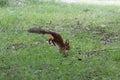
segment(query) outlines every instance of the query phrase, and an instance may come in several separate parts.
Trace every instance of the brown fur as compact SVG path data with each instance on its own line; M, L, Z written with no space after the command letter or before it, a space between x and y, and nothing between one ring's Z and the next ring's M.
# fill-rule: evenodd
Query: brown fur
M50 45L52 42L55 47L57 45L59 48L60 52L65 52L65 51L70 49L69 45L69 41L64 42L60 34L57 33L52 31L39 29L40 28L31 28L27 31L31 33L45 34L50 34L50 39L49 37L48 41Z

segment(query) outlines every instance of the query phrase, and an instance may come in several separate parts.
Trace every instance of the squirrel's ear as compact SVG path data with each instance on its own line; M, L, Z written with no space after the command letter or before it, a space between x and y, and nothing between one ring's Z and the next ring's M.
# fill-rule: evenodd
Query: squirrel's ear
M65 43L67 43L67 40L65 40Z
M68 39L64 42L68 44L69 44L69 40Z
M68 43L69 45L69 40L67 41Z
M68 42L69 44L69 40L67 40Z

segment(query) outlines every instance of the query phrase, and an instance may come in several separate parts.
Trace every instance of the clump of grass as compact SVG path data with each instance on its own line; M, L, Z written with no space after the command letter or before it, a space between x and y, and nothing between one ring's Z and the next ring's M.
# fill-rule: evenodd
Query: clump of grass
M7 6L9 5L9 1L7 0L0 0L0 7Z

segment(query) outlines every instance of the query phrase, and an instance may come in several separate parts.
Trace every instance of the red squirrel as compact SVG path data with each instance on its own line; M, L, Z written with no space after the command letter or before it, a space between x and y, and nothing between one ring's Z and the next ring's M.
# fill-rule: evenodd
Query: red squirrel
M59 51L62 52L67 52L65 51L70 50L69 41L67 40L64 42L60 34L57 33L49 30L43 30L39 28L31 28L27 31L31 33L45 34L50 34L50 38L48 39L48 43L51 44L52 42L55 47L57 45L59 47Z

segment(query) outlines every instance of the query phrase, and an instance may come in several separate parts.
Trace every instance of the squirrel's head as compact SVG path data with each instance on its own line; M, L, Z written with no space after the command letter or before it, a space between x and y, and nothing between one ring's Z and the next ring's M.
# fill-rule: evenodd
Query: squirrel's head
M70 50L69 40L66 40L65 43L65 50Z

